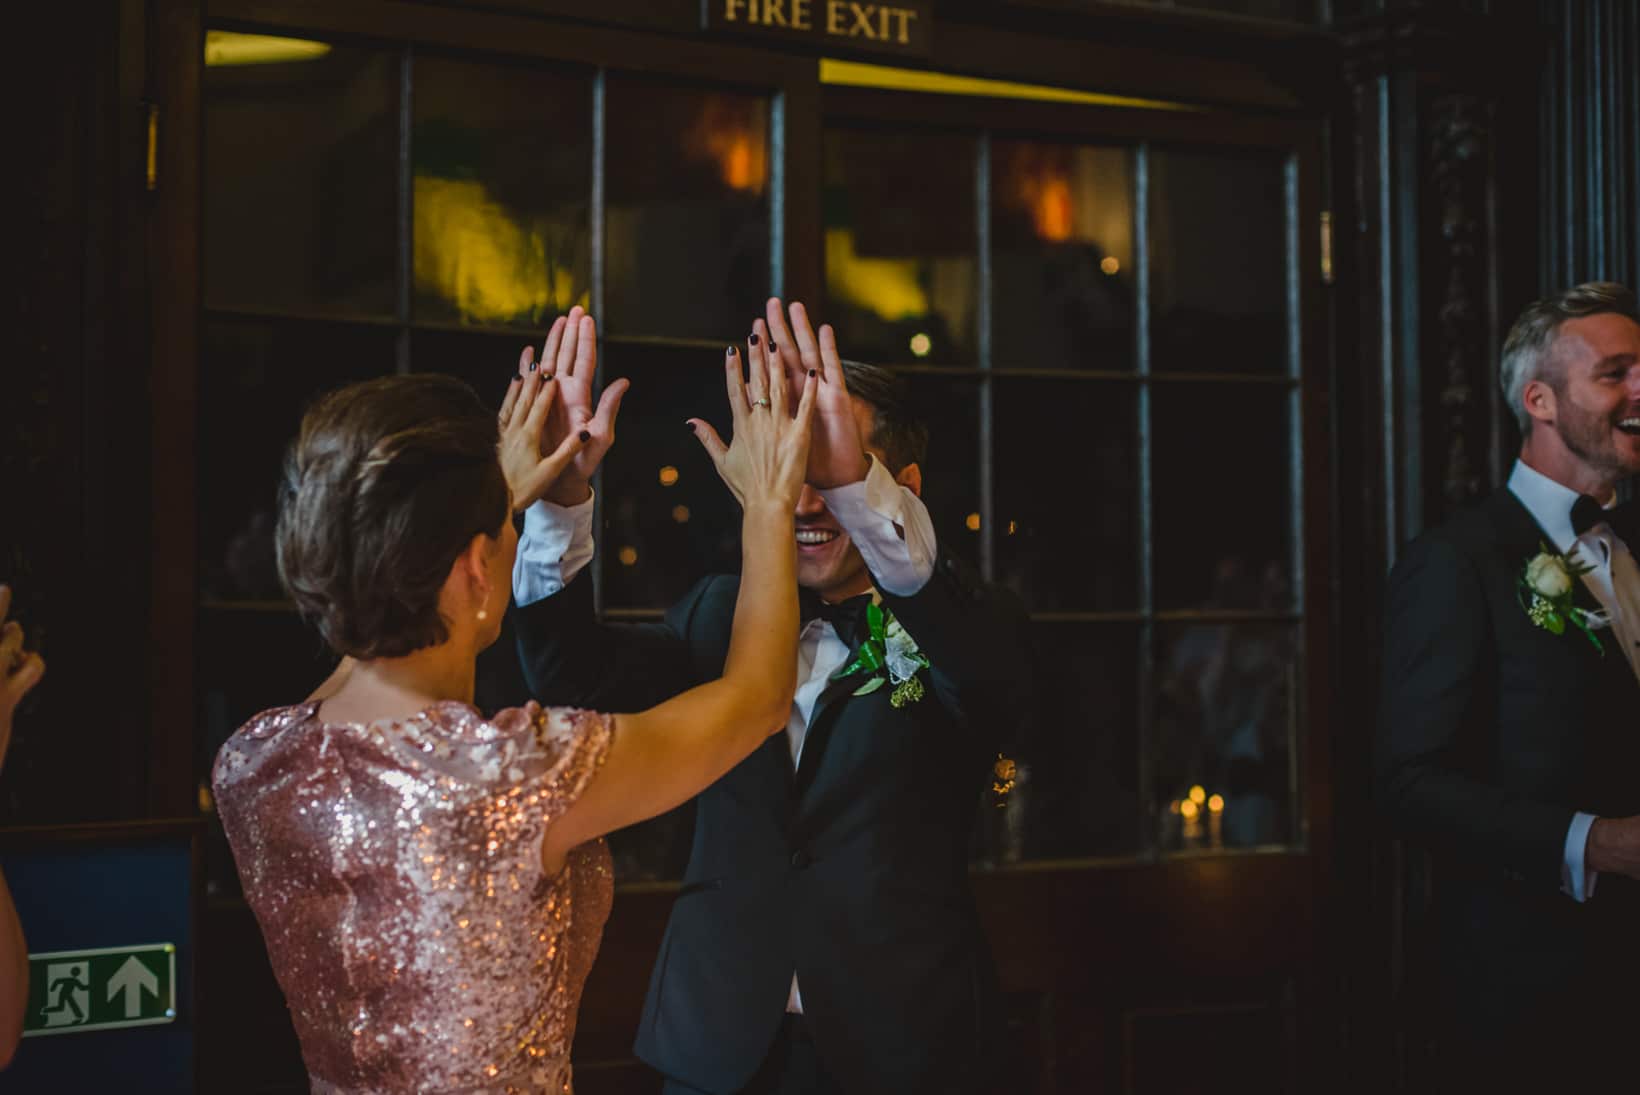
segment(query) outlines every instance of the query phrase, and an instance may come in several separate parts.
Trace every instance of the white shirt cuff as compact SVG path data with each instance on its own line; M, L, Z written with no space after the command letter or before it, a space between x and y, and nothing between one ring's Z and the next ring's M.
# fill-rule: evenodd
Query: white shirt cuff
M1589 832L1595 819L1594 815L1577 812L1569 826L1564 848L1562 875L1562 891L1579 903L1584 902L1592 895L1599 872L1587 871L1585 867L1585 854Z
M594 500L590 497L583 504L565 508L540 499L527 508L512 575L513 598L518 605L524 606L556 594L590 562L595 554L592 530Z
M828 507L859 550L878 588L901 597L919 592L932 575L936 550L936 536L926 508L917 494L900 484L878 460L871 458L866 477L859 482L819 491Z

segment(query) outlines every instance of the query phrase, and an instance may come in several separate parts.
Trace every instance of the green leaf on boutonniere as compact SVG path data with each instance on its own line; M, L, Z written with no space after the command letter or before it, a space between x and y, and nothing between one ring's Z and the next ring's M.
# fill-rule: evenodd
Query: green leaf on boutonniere
M875 602L866 607L867 634L852 660L829 678L838 681L858 673L871 673L870 677L852 695L861 696L875 692L888 682L895 686L891 696L892 707L898 708L921 699L926 694L923 684L916 678L919 671L930 666L929 661L892 614Z

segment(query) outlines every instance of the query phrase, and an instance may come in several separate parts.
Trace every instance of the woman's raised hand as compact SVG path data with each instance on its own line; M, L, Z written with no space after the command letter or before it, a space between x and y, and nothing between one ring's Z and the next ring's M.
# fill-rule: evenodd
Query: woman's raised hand
M13 712L25 694L35 686L44 674L45 664L39 654L24 649L25 636L22 628L16 621L8 619L11 599L11 589L5 585L0 585L0 765L4 760L10 739Z
M542 456L543 430L550 410L558 394L559 382L536 369L521 380L516 379L510 384L499 415L500 434L498 457L510 492L514 511L521 511L540 498L562 477L591 436L587 430L565 434L550 454Z
M710 423L697 418L688 420L723 479L744 509L752 504L773 503L794 511L802 488L807 463L817 384L816 372L807 373L795 412L790 409L787 387L778 362L767 350L767 341L754 332L749 339L744 357L746 372L742 374L742 355L732 346L727 350L725 366L727 392L733 422L731 443L726 446Z

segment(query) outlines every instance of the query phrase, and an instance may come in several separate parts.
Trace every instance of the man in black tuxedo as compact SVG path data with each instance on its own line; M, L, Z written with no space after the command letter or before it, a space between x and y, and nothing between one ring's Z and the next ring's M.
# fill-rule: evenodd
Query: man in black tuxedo
M1640 472L1640 316L1633 291L1612 283L1589 283L1535 303L1515 322L1503 349L1500 379L1525 437L1507 488L1418 538L1405 549L1389 580L1379 774L1383 804L1399 832L1429 848L1434 866L1434 1007L1448 1090L1570 1090L1604 1062L1629 1058L1640 1012L1640 723L1640 524L1634 503L1617 505L1619 485Z
M769 638L800 643L798 691L787 729L698 797L692 854L652 976L635 1051L666 1076L666 1092L956 1093L986 1091L996 1040L994 971L966 878L971 824L1000 741L1024 713L1029 691L1024 616L1015 598L979 583L940 546L919 496L927 430L907 409L902 383L883 370L840 361L829 326L814 336L801 304L791 305L791 331L777 299L749 339L773 339L791 376L820 371L808 481L796 515L798 570L807 608L801 635ZM519 650L531 688L542 701L618 711L640 710L721 672L738 581L727 574L705 578L655 626L600 626L595 622L589 579L574 576L591 558L590 493L582 482L528 513L515 578ZM710 447L720 443L707 423L690 421ZM859 665L863 647L883 656L884 666ZM871 641L873 616L885 641Z

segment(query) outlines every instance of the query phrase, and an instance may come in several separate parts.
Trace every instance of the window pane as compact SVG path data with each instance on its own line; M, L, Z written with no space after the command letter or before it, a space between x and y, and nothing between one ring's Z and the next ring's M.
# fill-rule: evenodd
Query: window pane
M1138 443L1135 386L1119 382L1071 382L999 377L996 381L995 459L998 579L1012 586L1034 611L1092 611L1135 610L1141 605L1138 523Z
M694 830L694 801L690 800L673 810L608 834L616 884L647 881L681 879L687 866Z
M825 134L823 191L827 312L848 355L879 363L973 364L976 360L974 330L977 299L975 208L975 141L971 137L837 130Z
M1205 850L1287 843L1293 839L1292 746L1297 666L1297 629L1289 624L1204 622L1161 627L1158 654L1158 727L1156 764L1164 849Z
M726 441L731 437L721 350L642 347L616 344L605 350L605 381L625 376L633 380L617 421L618 440L603 464L603 525L598 546L604 577L604 603L611 608L665 609L684 594L704 574L740 570L740 509L685 420L696 416L711 422Z
M1294 607L1292 580L1292 526L1290 394L1285 388L1248 384L1157 384L1153 393L1154 492L1152 505L1157 604L1161 609L1248 610L1289 611ZM1211 483L1202 479L1203 464L1212 468Z
M486 405L498 409L516 372L520 352L529 344L538 356L545 336L528 336L520 334L489 335L463 332L416 330L411 335L411 371L421 373L434 372L458 377L471 385Z
M198 486L201 503L198 516L201 594L206 599L266 601L283 598L274 563L272 538L278 478L285 449L296 434L303 411L314 396L353 381L394 371L392 329L326 322L214 320L205 322L199 383Z
M475 64L418 55L414 64L413 211L415 314L419 320L542 327L575 304L590 306L591 78L581 73Z
M1132 155L1127 149L1071 146L999 140L993 144L992 218L995 306L993 359L997 368L1060 368L1124 370L1133 369L1135 307Z
M1285 326L1286 266L1285 189L1283 162L1276 158L1159 150L1151 158L1153 207L1151 219L1153 368L1157 371L1287 373Z
M1016 757L1016 786L981 830L982 858L999 861L1133 855L1142 850L1138 789L1139 625L1038 624L1033 625L1033 662L1036 667L1037 722L1026 730L1011 755Z
M770 290L769 199L769 105L765 97L612 78L607 91L606 317L599 317L609 332L726 339L742 337L762 310Z
M222 743L247 720L265 709L299 703L325 679L338 662L312 626L300 618L293 607L269 605L226 606L218 603L205 606L199 614L196 646L198 681L198 734L196 738L195 776L197 784L208 787L211 767ZM239 880L219 823L213 814L206 850L208 886L213 895L239 892Z
M394 311L397 187L397 70L395 54L298 40L210 31L207 36L203 116L204 172L204 293L207 307L316 314L391 316Z
M948 549L975 567L979 562L979 405L981 384L977 381L948 377L910 374L912 407L923 417L930 430L928 454L922 465L922 498L931 516L942 551Z

